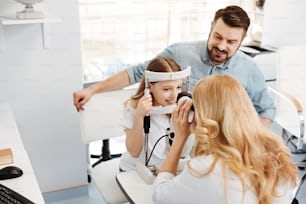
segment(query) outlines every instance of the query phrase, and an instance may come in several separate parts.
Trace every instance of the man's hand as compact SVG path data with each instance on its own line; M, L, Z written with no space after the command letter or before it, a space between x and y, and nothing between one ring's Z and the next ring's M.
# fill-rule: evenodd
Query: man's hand
M92 92L87 88L85 89L84 89L77 91L73 93L73 98L74 106L75 106L77 111L80 112L78 111L84 110L84 107L83 107L85 103L89 100L92 95Z
M73 93L73 101L77 111L80 112L78 111L84 110L84 104L90 99L93 94L101 92L116 90L123 88L129 85L130 84L128 72L126 70L122 70L124 71L119 72L108 78L92 85L84 89L77 91Z
M270 128L272 124L272 121L270 119L266 118L260 118L261 121L264 125L265 126L268 128Z

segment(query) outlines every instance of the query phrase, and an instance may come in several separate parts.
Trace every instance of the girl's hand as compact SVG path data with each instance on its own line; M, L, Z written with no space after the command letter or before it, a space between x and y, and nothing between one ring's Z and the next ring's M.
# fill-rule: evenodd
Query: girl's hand
M190 125L188 121L188 116L192 106L192 101L190 100L184 100L186 101L179 102L178 106L176 107L172 113L171 119L174 127L176 137L174 138L178 137L182 138L184 142L186 138L187 139L190 134Z
M151 94L149 95L145 95L141 97L137 105L136 110L136 115L140 116L138 117L143 117L147 115L153 104L153 102Z

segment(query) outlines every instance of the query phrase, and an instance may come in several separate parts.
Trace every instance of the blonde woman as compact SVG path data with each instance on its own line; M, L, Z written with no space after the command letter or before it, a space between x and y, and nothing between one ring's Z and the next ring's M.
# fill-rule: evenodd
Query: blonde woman
M200 80L196 85L193 92L193 102L195 112L195 121L190 126L187 121L187 115L193 103L188 101L179 104L172 114L172 121L175 128L176 136L169 153L156 179L154 186L153 201L159 204L165 203L169 204L190 203L220 204L224 203L231 204L286 204L291 203L293 190L296 186L297 176L297 170L292 160L290 151L280 138L263 126L245 90L238 81L227 75L213 75ZM196 135L196 142L194 150L194 156L179 175L175 176L180 152L191 131Z

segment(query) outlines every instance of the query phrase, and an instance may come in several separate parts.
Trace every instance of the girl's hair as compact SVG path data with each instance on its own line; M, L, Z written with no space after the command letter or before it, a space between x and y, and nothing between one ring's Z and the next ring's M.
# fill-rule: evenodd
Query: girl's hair
M192 125L191 130L197 138L194 150L194 156L198 156L211 154L214 158L212 165L206 172L199 172L195 170L189 165L188 168L193 175L201 177L207 175L212 172L217 162L220 161L223 167L223 178L228 167L239 177L242 182L244 190L247 188L248 181L243 180L246 178L255 190L260 204L265 204L272 203L273 196L277 196L277 187L286 182L296 186L297 170L291 158L291 153L280 137L267 129L261 122L259 117L246 92L237 80L227 75L213 75L204 78L197 83L193 91L193 98L195 110L196 123Z
M150 61L146 68L146 70L152 71L155 72L174 72L181 71L181 67L176 63L176 61L171 58L167 57L159 56ZM134 108L135 107L136 107L138 102L140 98L144 95L145 83L144 75L143 74L139 87L137 91L129 100Z

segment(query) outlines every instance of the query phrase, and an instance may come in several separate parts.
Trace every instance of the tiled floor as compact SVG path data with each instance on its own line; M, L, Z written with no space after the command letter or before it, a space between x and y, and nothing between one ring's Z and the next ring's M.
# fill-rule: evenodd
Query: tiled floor
M94 184L90 183L88 186L78 187L80 188L75 188L67 190L49 193L44 194L43 196L46 204L106 204L106 203L101 195L97 190Z
M95 183L91 183L87 186L56 192L43 194L46 204L106 204L103 198L96 188L94 184ZM111 153L116 153L121 152L125 150L124 138L118 138L117 140L111 141L111 145L117 148ZM299 201L299 204L306 204L306 181L300 190L297 197ZM101 143L97 142L90 146L91 152L94 154L99 154L101 151ZM306 155L294 154L293 157L294 161L301 161ZM305 172L306 174L306 170L300 170L300 175L301 177ZM279 129L276 125L274 128L275 131L279 132Z

